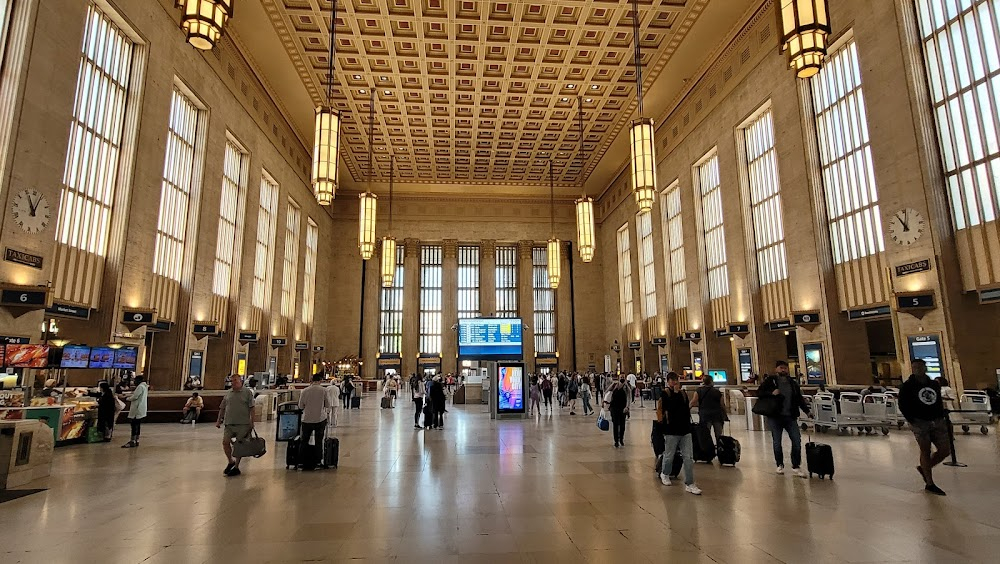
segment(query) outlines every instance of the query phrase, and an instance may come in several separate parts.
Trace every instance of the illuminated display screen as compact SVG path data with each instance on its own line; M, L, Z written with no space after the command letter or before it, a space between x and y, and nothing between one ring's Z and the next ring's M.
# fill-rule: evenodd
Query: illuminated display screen
M497 376L498 383L497 390L497 413L521 413L525 412L524 395L524 368L520 365L499 365Z
M522 321L518 318L477 318L459 320L458 334L459 356L464 359L481 360L520 360L522 356Z
M138 347L134 346L124 346L119 349L115 350L114 355L113 368L118 369L135 370L137 365Z
M87 368L88 366L91 348L87 346L72 345L68 345L63 348L60 366L63 368Z

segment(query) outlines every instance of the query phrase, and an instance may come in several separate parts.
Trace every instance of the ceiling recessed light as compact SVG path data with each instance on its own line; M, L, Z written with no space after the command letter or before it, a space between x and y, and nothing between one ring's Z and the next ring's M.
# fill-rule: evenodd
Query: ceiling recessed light
M600 87L599 86L595 84L596 85L592 85L591 88L592 90L596 90Z
M382 76L381 75L380 80L385 81L389 80L388 79L386 76Z
M362 78L361 75L356 74L352 77L356 80L360 80Z
M360 94L366 94L366 90L364 89L359 90Z
M384 94L386 95L390 95L391 93L391 91L389 90L384 90Z
M593 102L593 99L592 98L588 98L585 100L588 104L589 103Z
M568 84L567 87L569 89L575 89L575 84Z
M561 99L562 102L567 102L569 99L565 97L564 97L562 98Z

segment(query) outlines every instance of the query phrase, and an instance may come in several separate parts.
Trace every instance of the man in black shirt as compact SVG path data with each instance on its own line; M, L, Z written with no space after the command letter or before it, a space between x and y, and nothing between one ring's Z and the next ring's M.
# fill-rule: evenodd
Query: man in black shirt
M668 486L672 484L667 473L673 460L674 455L679 447L683 461L683 469L685 477L685 491L699 496L702 492L694 482L694 467L690 402L688 395L681 387L679 377L676 373L672 372L667 375L667 388L661 397L658 414L662 414L661 425L665 435L665 447L663 463L660 477L663 484Z
M899 399L899 409L910 425L920 450L920 464L917 468L925 482L925 491L938 495L945 496L945 492L934 483L931 470L951 454L946 417L943 405L940 383L927 376L925 360L915 359L911 364L914 372L900 388ZM931 453L932 443L936 448L936 452Z
M781 407L777 412L767 418L768 426L772 436L772 442L777 474L783 474L785 469L782 448L782 432L787 433L791 441L791 461L794 475L801 478L809 477L800 467L801 463L801 436L797 419L800 411L809 414L808 407L805 403L797 380L790 376L787 362L779 359L776 363L776 374L766 377L758 389L758 397L774 395L782 398Z

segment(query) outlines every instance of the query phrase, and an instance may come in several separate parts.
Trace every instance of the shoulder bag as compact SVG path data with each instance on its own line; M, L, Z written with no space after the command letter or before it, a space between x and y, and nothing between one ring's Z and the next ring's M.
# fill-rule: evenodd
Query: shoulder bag
M233 456L237 458L253 457L258 458L263 456L266 452L266 443L264 439L258 436L255 429L252 429L250 435L241 440L237 440L233 445Z

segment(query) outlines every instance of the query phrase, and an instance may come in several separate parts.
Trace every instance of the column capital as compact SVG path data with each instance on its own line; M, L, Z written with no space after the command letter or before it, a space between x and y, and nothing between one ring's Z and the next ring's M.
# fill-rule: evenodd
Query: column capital
M480 253L481 259L495 259L496 241L494 240L483 240L480 244Z
M404 248L404 256L409 257L419 257L420 242L419 239L411 238L407 238L403 240Z
M455 239L446 239L442 241L443 250L443 254L444 258L456 258L457 256L458 241Z
M532 255L532 250L535 245L534 241L528 240L522 240L517 242L519 257L524 258L530 259Z

